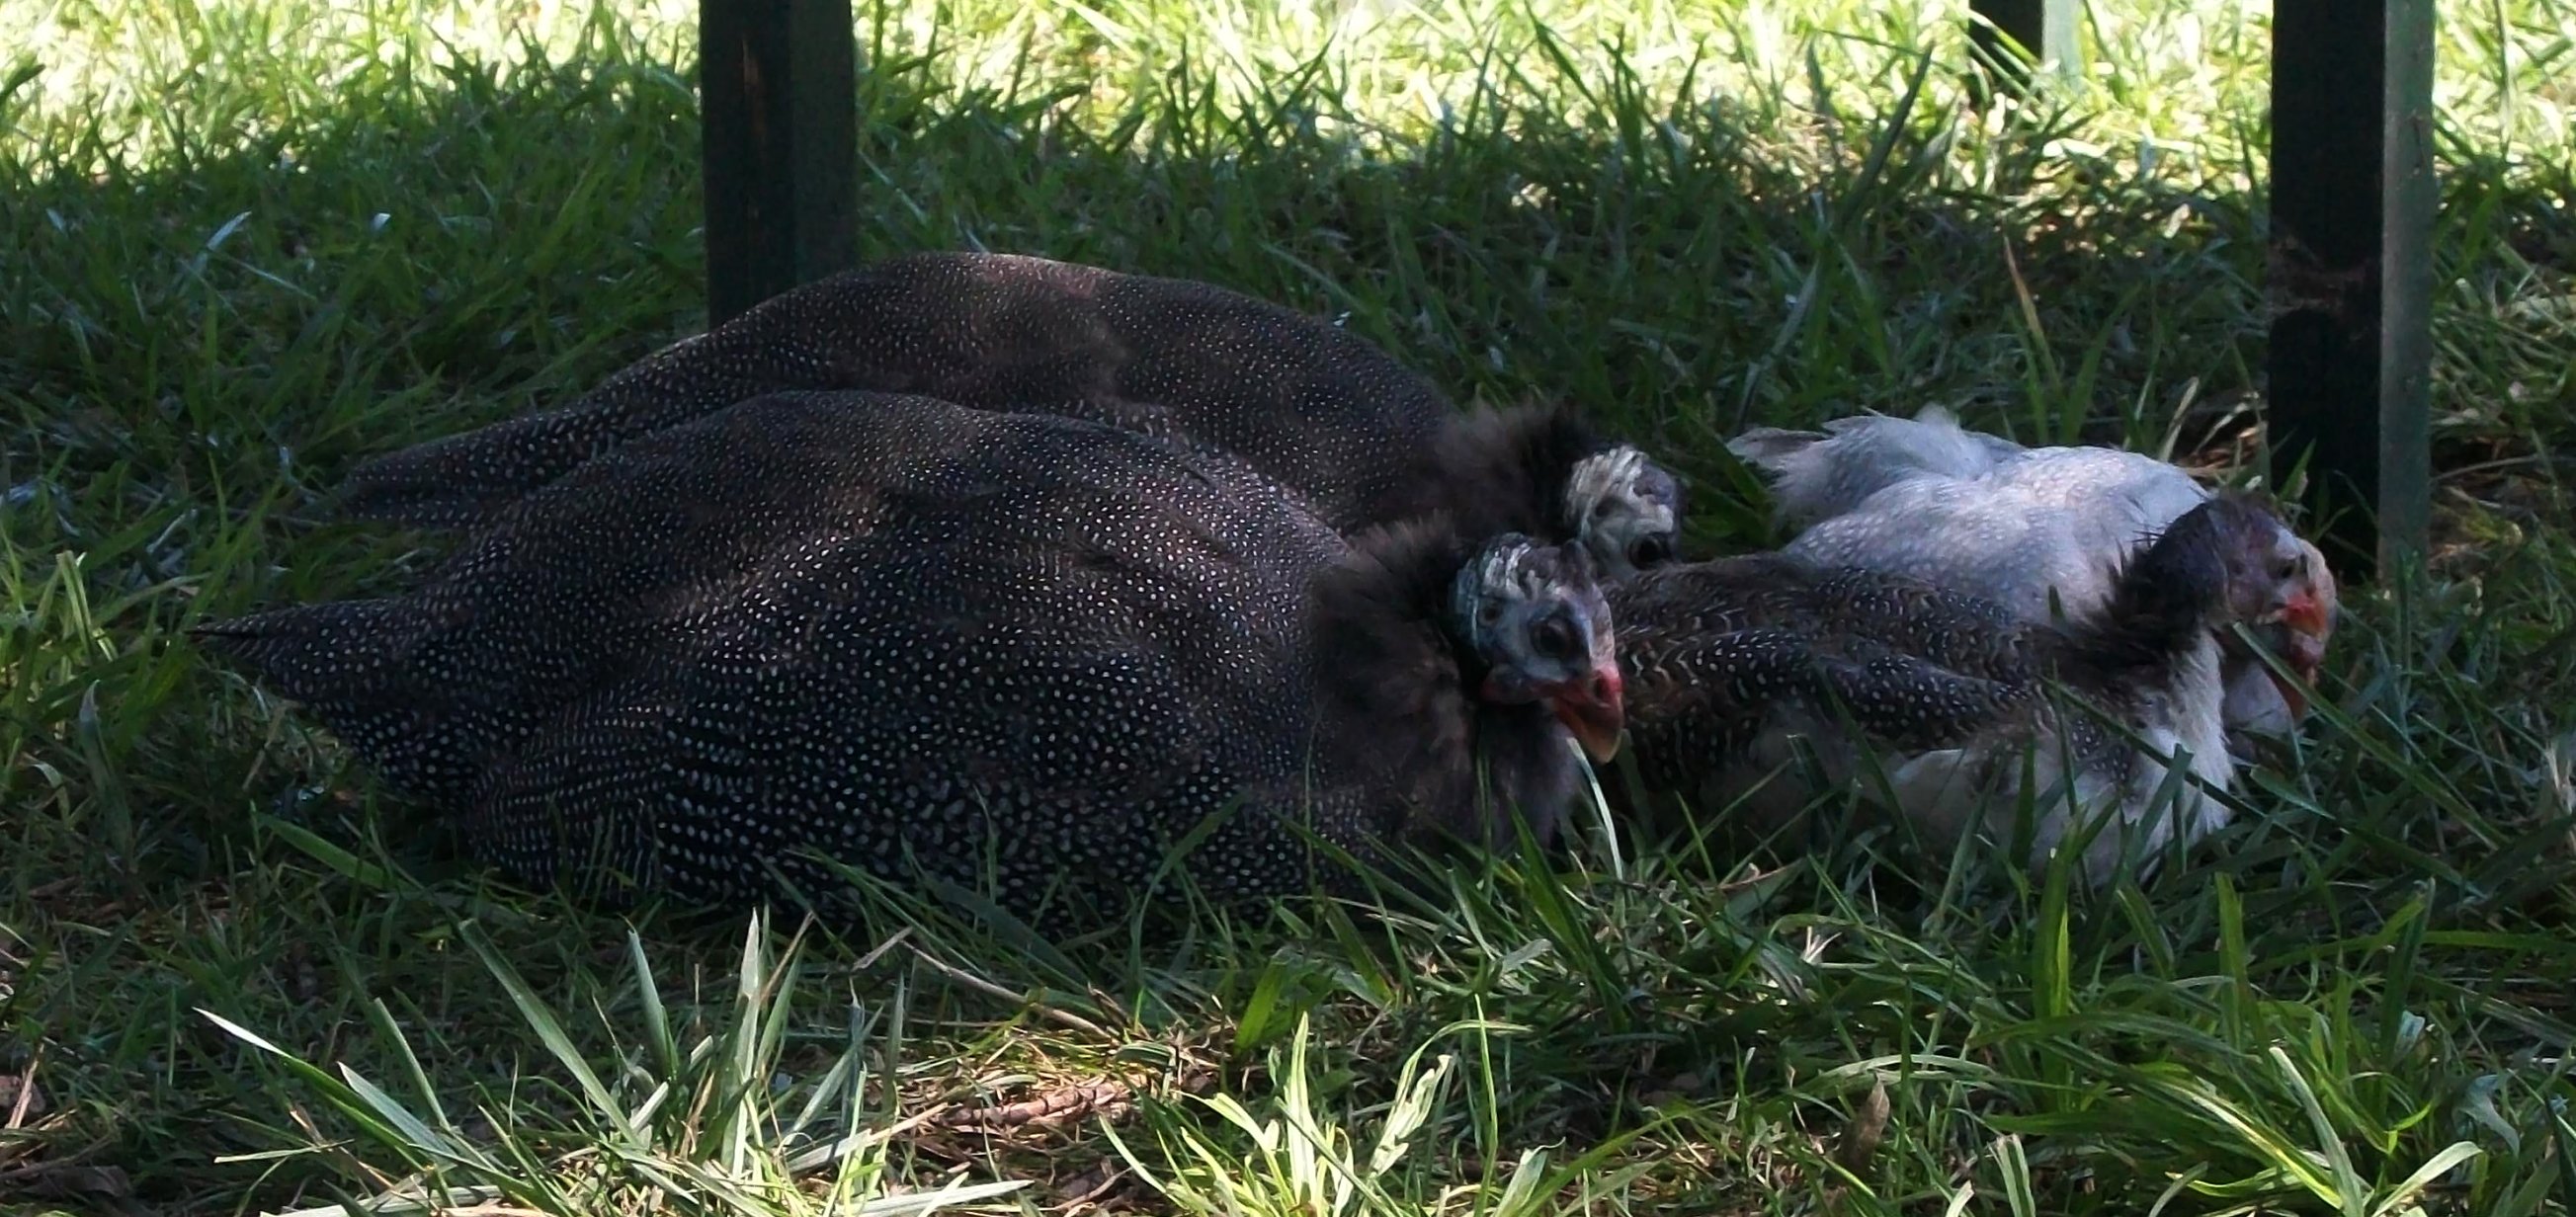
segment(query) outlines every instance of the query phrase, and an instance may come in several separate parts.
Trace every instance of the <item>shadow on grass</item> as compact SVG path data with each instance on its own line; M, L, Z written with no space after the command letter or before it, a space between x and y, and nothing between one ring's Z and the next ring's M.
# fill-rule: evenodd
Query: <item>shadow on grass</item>
M276 705L202 665L175 632L199 617L389 585L427 559L412 539L316 521L315 500L357 458L559 400L702 323L694 106L685 78L615 54L518 76L467 64L426 90L361 73L312 121L140 167L94 164L94 148L13 146L0 222L0 372L12 623L5 688L14 838L0 957L0 1023L46 1051L56 1111L38 1154L123 1165L145 1204L208 1211L349 1173L327 1152L257 1167L209 1161L300 1138L261 1097L283 1083L191 1013L198 1005L386 1077L385 1047L354 1032L375 997L483 1082L514 1068L511 1013L455 965L446 926L475 918L544 986L581 992L618 937L590 913L384 880L366 855L284 838L248 815L271 806L345 844L365 809L297 789L334 774L327 747ZM2061 121L1989 133L1927 101L1895 123L1896 86L1857 92L1873 109L1824 117L1767 98L1660 97L1635 81L1496 80L1436 136L1384 146L1330 107L1320 75L1233 110L1183 72L1113 125L1073 123L1069 99L946 92L919 63L887 65L864 80L862 256L967 245L1203 279L1339 317L1461 397L1545 393L1578 399L1700 481L1704 548L1759 537L1758 506L1730 500L1719 441L1742 426L1941 401L2025 438L2118 440L2184 454L2239 444L2260 368L2258 204L2176 178L2048 153ZM2550 792L2525 770L2565 717L2550 691L2574 687L2564 545L2498 558L2496 543L2563 520L2550 460L2571 449L2568 270L2576 245L2566 172L2453 159L2439 256L2442 450L2487 582L2371 607L2343 645L2342 725L2254 796L2287 817L2246 831L2210 866L2245 891L2233 912L2177 886L2077 930L2077 960L2150 959L2161 977L2224 965L2283 985L2330 943L2382 931L2427 875L2444 932L2488 932L2418 980L2475 1035L2523 1044L2560 1030L2569 964L2526 936L2570 919ZM1510 1144L1599 1135L1687 1073L1702 1087L1781 1085L1763 1143L1701 1111L1673 1133L1726 1143L1731 1171L1698 1183L1714 1199L1802 1134L1794 1079L1911 1037L1913 943L1873 942L1878 971L1817 974L1784 917L1865 913L1972 956L1943 1015L1969 1025L2023 1018L2037 934L1932 883L1883 906L1862 852L1846 843L1784 880L1721 887L1739 860L1659 853L1645 873L1554 904L1552 883L1461 883L1458 900L1501 953L1541 940L1555 952L1534 981L1433 932L1371 949L1426 972L1356 975L1324 949L1227 938L1099 961L1157 996L1139 1038L1234 1017L1262 984L1433 1024L1491 999L1560 1043L1517 1048L1547 1085L1506 1114ZM2089 1057L2035 1059L2013 1100L2088 1146L2120 1141L2050 1098ZM1899 1176L1931 1187L1989 1136L1926 1110ZM2100 1165L2071 1211L2111 1211L2163 1188L2167 1159ZM740 948L737 926L653 922L696 968ZM1009 1015L990 995L952 989L922 1005L929 1019ZM447 865L389 808L395 858ZM1087 1044L1029 1068L1079 1074L1115 1045ZM873 1000L908 973L891 963L851 983ZM1768 978L1751 998L1713 996L1710 978ZM2455 1080L2426 1062L2385 1066L2430 1089ZM1015 993L1036 964L989 958ZM2476 974L2523 969L2472 1002Z

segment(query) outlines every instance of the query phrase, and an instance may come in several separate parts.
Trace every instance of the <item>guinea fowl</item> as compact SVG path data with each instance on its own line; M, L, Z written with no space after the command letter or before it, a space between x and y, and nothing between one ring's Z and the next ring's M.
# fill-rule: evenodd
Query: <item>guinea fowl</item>
M2121 566L2099 611L2065 623L2031 622L1999 604L1912 578L1770 554L1666 566L1608 591L1625 681L1631 752L1649 782L1714 808L1741 801L1755 823L1780 824L1824 789L1849 789L1879 799L1939 840L1977 827L2010 832L2029 768L2036 867L2074 831L2111 816L2082 854L2083 874L2098 884L2135 848L2149 866L2177 833L2187 843L2226 822L2227 809L2206 790L2184 783L2169 804L2161 794L2179 745L2191 776L2217 792L2231 788L2235 765L2224 744L2217 631L2231 623L2272 624L2291 612L2303 585L2279 577L2303 544L2266 509L2232 495L2195 505Z
M1755 428L1730 443L1733 452L1770 474L1780 521L1800 530L1785 552L1810 561L1908 575L1999 602L2029 621L2049 620L2054 610L2078 619L2100 610L2113 595L2122 561L2139 539L2158 532L2211 496L2181 468L2142 454L2100 446L2024 448L2002 437L1965 431L1949 412L1934 405L1910 420L1873 414L1829 421L1821 432ZM2285 616L2252 632L2305 682L2313 685L2332 626L2337 590L2324 556L2302 539L2281 574L2306 586L2288 599ZM2302 688L2282 680L2231 631L2223 634L2227 724L2232 731L2289 732L2307 710Z
M470 526L598 453L767 390L848 389L924 395L978 408L1051 413L1220 448L1303 495L1326 524L1343 533L1439 509L1468 534L1520 530L1552 542L1581 538L1614 577L1673 556L1682 505L1678 481L1632 446L1604 441L1567 410L1529 409L1461 415L1426 381L1368 342L1324 321L1212 285L1012 255L935 251L889 259L786 292L709 331L659 350L566 405L398 451L359 465L341 491L342 510L357 516L434 527Z
M954 884L994 876L1003 906L1030 913L1053 887L1077 908L1113 908L1146 886L1169 844L1219 815L1185 869L1212 896L1248 899L1300 887L1316 861L1297 826L1365 858L1383 842L1427 835L1502 840L1515 807L1544 842L1580 778L1569 737L1603 760L1616 751L1622 701L1608 618L1586 554L1509 535L1471 540L1426 518L1344 539L1243 462L1102 425L881 393L767 394L630 441L498 513L418 589L389 598L281 608L203 628L206 644L312 711L391 785L456 818L472 851L537 883L725 902L767 894L770 867L811 893L832 883L811 852L897 880L913 865Z

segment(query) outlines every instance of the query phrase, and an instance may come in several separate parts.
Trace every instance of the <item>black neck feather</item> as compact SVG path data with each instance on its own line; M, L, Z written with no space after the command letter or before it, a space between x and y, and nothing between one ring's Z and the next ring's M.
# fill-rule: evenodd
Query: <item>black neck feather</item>
M1438 441L1424 454L1410 488L1413 500L1407 515L1446 512L1460 535L1475 538L1513 530L1555 543L1571 539L1565 491L1575 465L1608 447L1608 442L1567 405L1539 404L1498 409L1482 408L1452 420Z
M2227 590L2223 532L2212 511L2201 507L2179 517L2160 536L2132 551L2103 610L2088 621L2073 624L2069 630L2076 652L2098 667L2114 671L2168 667L2173 658L2204 642L2225 610Z
M1509 839L1508 822L1487 813L1479 791L1480 762L1495 794L1507 803L1527 804L1542 826L1553 813L1569 759L1549 711L1535 704L1495 705L1478 696L1487 668L1459 633L1452 605L1452 580L1473 554L1473 545L1447 519L1436 515L1376 529L1355 539L1351 553L1315 578L1309 604L1319 762L1366 784L1377 797L1382 830L1404 837L1435 829L1491 844Z

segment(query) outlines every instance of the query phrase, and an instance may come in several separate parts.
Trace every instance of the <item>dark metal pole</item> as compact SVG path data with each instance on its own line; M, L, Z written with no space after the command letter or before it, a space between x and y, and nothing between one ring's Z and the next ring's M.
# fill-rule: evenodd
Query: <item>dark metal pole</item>
M2270 241L2266 289L2271 307L2268 420L2275 481L2284 481L2303 458L2326 552L2340 565L2366 577L2385 559L2424 549L2430 512L2429 395L2431 262L2430 239L2436 195L2431 162L2432 0L2275 0L2273 60Z
M2028 83L2027 64L2007 49L1998 33L2009 36L2042 62L2054 62L2056 75L2067 76L2080 72L2081 65L2076 34L2077 0L1972 0L1971 10L1986 20L1972 25L1971 33L1975 46L2000 65L2015 85Z
M857 167L855 30L850 0L700 0L703 181L710 327L718 325L772 295L849 267L854 262Z

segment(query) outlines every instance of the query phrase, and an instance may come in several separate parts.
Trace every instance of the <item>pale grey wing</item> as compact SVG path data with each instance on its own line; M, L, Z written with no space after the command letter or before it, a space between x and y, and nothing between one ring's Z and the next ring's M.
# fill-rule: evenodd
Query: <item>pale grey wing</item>
M1860 415L1830 420L1821 433L1754 428L1730 443L1730 450L1769 475L1779 521L1794 527L1861 510L1872 496L1891 486L1920 479L1967 480L1983 477L2023 451L2010 441L1960 429L1947 411L1932 405L1912 419L1881 415Z
M2069 612L2080 613L2108 598L2107 571L2074 541L2061 514L2035 509L2023 499L1948 480L1928 479L1897 483L1872 496L1863 509L1822 521L1793 540L1784 551L1794 557L1827 566L1857 566L1883 573L1903 575L2003 604L2022 620L2046 620L2053 588Z
M2026 620L2048 620L2053 610L2080 617L2106 602L2117 573L2130 554L2207 495L2183 470L2142 455L2102 447L2020 450L1974 477L1955 477L1920 469L1880 487L1854 509L1815 524L1792 542L1787 551L1806 559L1905 574L2005 604ZM1915 436L1930 433L1917 421ZM1948 436L1967 436L1951 426Z

